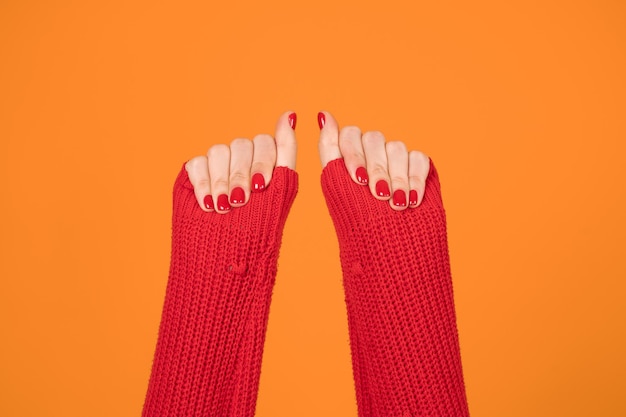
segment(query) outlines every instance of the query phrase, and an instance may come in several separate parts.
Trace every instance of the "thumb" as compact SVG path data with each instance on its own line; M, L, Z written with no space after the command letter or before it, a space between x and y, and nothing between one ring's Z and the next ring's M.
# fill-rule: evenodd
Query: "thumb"
M339 146L339 128L337 123L333 116L328 112L322 111L318 113L318 122L320 129L320 135L318 145L321 163L323 168L331 161L342 157L342 156Z
M296 164L296 160L297 146L295 132L296 122L297 118L295 112L288 111L281 115L277 123L275 135L276 147L276 166L283 166L295 170Z

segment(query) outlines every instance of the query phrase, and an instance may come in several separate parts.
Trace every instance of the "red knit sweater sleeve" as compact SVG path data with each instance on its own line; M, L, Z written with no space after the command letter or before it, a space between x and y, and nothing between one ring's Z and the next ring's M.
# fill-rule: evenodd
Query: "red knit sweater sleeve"
M252 193L249 203L226 214L206 213L198 205L184 167L175 182L173 197L172 240L170 269L155 355L143 412L144 417L223 416L252 417L255 410L265 334L283 227L298 188L298 177L294 170L278 166L267 189L260 193Z
M448 252L445 214L441 197L438 175L432 162L423 201L418 208L396 212L385 202L374 199L367 188L351 181L342 158L329 163L322 173L322 187L338 236L349 327L353 371L360 417L468 416L468 410L461 365Z

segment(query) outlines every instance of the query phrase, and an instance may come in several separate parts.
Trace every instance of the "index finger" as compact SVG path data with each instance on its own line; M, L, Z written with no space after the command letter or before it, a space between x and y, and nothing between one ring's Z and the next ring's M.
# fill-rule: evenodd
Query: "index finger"
M185 168L187 172L190 182L194 188L194 193L198 203L203 210L207 212L214 211L214 206L211 194L210 180L208 168L208 161L206 156L196 156L185 164Z

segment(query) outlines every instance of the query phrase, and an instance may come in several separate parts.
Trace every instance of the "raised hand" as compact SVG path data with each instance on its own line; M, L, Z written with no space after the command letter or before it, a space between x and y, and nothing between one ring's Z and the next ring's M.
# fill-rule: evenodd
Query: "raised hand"
M384 135L378 131L361 132L357 126L346 126L340 130L338 124L332 115L327 112L320 112L317 117L320 128L319 152L323 169L331 161L343 157L348 172L355 183L368 186L373 197L380 200L388 200L393 210L401 210L418 207L424 197L425 183L431 165L428 156L418 151L408 151L404 143L399 141L386 141Z
M336 121L328 112L322 112L318 117L321 129L319 147L323 169L321 182L328 208L337 232L343 276L353 368L359 417L392 416L404 417L431 416L468 417L457 330L447 242L445 210L443 206L438 175L431 160L420 152L408 152L402 142L386 142L381 132L362 132L356 127L346 127L340 130Z
M261 192L270 184L275 167L286 167L295 170L296 158L296 147L295 129L297 120L295 112L286 112L278 120L274 137L267 134L259 134L252 140L240 138L234 139L229 146L224 144L216 144L210 147L206 155L197 156L188 161L185 166L197 200L201 208L206 211L214 211L221 214L227 213L233 208L244 206L249 201L251 192Z
M172 245L169 277L151 376L142 417L254 416L265 335L283 228L298 187L298 176L294 170L296 161L295 114L288 111L279 118L275 137L261 134L252 140L236 139L229 145L213 145L206 156L199 156L187 162L175 181L173 194Z

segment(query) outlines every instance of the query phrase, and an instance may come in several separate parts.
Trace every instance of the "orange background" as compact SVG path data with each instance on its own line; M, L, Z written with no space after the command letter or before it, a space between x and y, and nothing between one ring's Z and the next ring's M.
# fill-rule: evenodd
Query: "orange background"
M257 416L356 416L337 244L320 190L316 114L319 109L330 110L342 124L357 124L364 130L376 129L432 156L440 172L449 224L449 238L465 376L471 412L475 416L626 416L625 280L626 276L626 2L618 1L340 2L336 1L192 2L38 2L21 0L0 3L0 228L0 416L139 416L146 390L168 272L171 185L184 160L206 151L211 144L273 131L276 118L287 109L298 111L300 191L286 227L270 319L258 405Z

